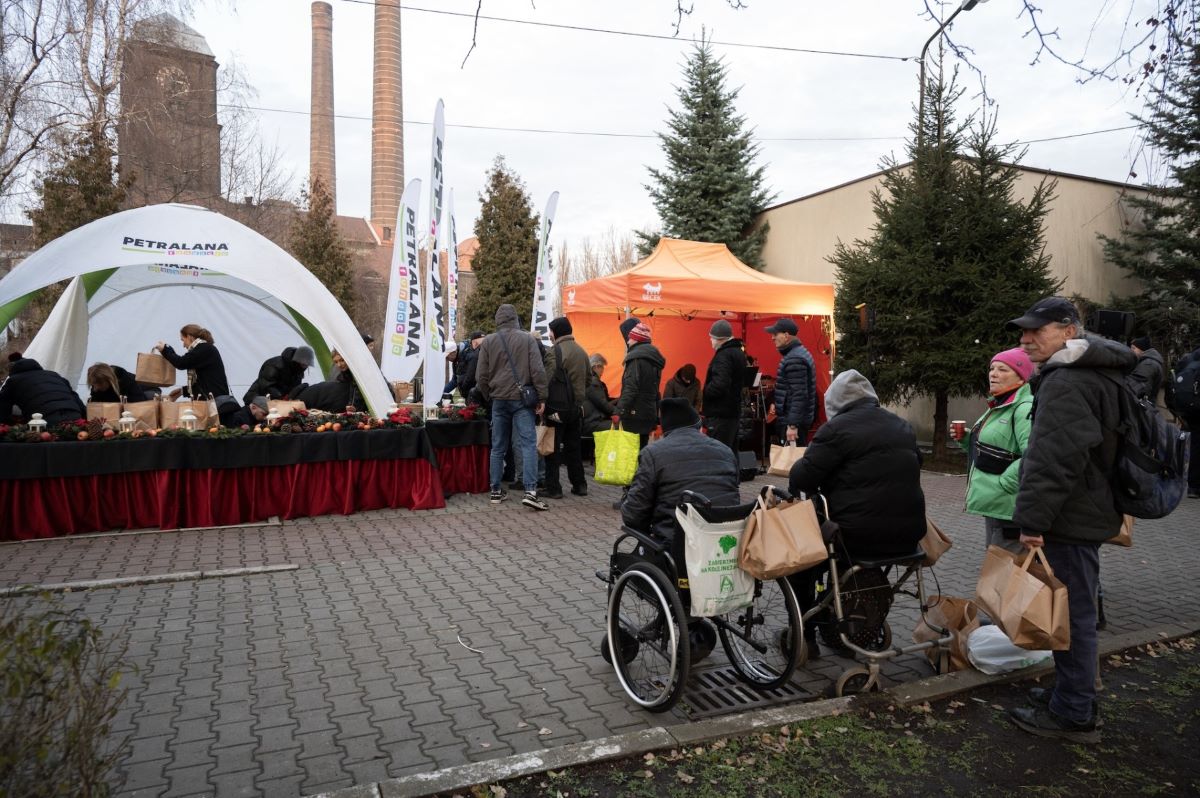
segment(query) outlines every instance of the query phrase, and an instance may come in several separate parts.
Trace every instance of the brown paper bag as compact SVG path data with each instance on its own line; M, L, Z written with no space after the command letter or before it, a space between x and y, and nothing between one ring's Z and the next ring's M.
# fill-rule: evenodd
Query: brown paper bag
M88 421L101 419L111 424L116 429L116 424L121 415L122 404L118 402L88 402L86 409L86 417Z
M920 542L921 547L927 554L921 564L926 567L934 565L941 556L952 547L952 542L931 518L927 517L927 532Z
M307 410L306 406L303 401L295 400L283 400L269 399L268 404L269 412L275 412L282 416L286 416L297 410Z
M174 386L176 382L176 369L163 357L159 354L149 353L138 353L135 375L136 381L143 384L164 387Z
M1125 547L1133 547L1131 535L1134 523L1134 517L1124 514L1121 527L1118 533L1113 537L1103 542L1105 543Z
M766 499L760 495L757 507L750 516L743 534L738 556L738 567L758 579L769 580L792 574L827 560L828 554L812 500L796 501L769 506Z
M205 430L219 422L215 401L209 400L187 400L176 402L161 402L160 413L160 420L162 428L174 428L183 426L181 418L186 409L190 407L197 420L195 424L195 430Z
M538 454L544 457L554 453L556 444L555 429L552 427L544 425L538 425L536 429L537 437L537 448Z
M767 473L779 476L789 476L792 465L803 457L806 448L792 444L786 446L772 445L770 451L770 466Z
M1070 646L1069 615L1067 589L1054 575L1041 549L1037 548L1020 560L1013 554L997 546L989 546L976 588L976 603L1005 633L1016 646L1030 650L1067 650Z
M912 638L914 642L919 643L937 640L941 635L931 627L939 627L947 630L952 638L949 647L949 666L951 671L966 670L972 667L967 656L967 641L970 634L981 625L978 615L978 609L972 601L962 598L942 596L929 596L930 606L913 631ZM940 650L932 647L924 652L936 668Z
M123 411L129 412L135 420L134 429L143 431L160 428L159 415L159 408L162 402L157 400L150 400L123 404Z

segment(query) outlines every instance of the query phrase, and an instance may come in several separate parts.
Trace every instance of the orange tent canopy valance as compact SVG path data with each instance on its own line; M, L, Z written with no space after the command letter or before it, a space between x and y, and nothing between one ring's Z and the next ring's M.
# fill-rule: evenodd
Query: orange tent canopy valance
M834 286L829 284L795 282L756 271L739 261L724 244L662 238L651 255L629 269L583 283L564 286L561 306L566 313L620 310L642 316L657 309L686 316L718 314L722 310L742 314L812 315L831 316L833 312Z

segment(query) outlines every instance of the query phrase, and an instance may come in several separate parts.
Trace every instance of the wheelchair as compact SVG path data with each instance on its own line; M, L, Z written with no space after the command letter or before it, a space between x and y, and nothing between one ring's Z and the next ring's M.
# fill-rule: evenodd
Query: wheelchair
M949 671L950 631L930 622L926 614L930 606L926 595L923 562L926 553L919 545L911 552L900 556L876 558L852 556L843 543L836 522L829 519L828 506L823 496L816 494L810 497L818 505L823 537L829 553L828 570L817 586L819 598L803 616L803 624L814 624L824 643L859 660L862 664L846 669L835 682L833 692L837 697L879 690L881 663L898 656L935 649L936 672L945 673ZM902 647L894 646L887 615L897 595L909 596L917 601L921 617L937 636L934 640Z
M610 557L608 569L597 571L597 576L608 584L605 638L600 647L604 659L614 666L620 684L632 700L649 712L665 712L674 707L681 697L692 665L714 651L718 637L731 666L744 684L765 692L782 686L806 658L801 614L795 594L786 577L767 582L755 580L752 604L725 614L703 619L692 618L683 546L683 533L680 529L671 541L623 525ZM733 506L715 506L704 496L687 490L681 500L711 524L747 519L756 506L754 502Z

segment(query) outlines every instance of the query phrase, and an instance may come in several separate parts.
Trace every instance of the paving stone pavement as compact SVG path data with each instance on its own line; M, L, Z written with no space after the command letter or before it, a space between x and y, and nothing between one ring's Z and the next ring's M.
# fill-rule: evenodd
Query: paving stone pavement
M551 511L538 514L512 501L492 507L485 496L454 496L437 512L382 511L244 528L69 538L0 545L0 586L289 563L301 566L291 572L68 593L62 599L128 641L128 661L136 667L114 733L132 740L117 773L120 796L296 796L688 720L681 710L661 716L638 711L621 691L611 669L598 655L606 587L593 574L605 564L618 525L615 488L592 485L589 497L551 501ZM1168 622L1200 625L1200 549L1193 540L1200 525L1200 500L1188 499L1168 520L1137 522L1134 549L1102 548L1102 573L1110 635ZM957 543L934 571L941 592L971 596L983 550L982 520L963 514L964 477L926 474L923 481L931 515ZM794 678L814 696L829 687L848 662L828 654ZM932 671L921 656L891 661L883 672L890 683L928 676ZM889 616L899 642L911 633L917 609L902 598ZM780 478L760 477L743 495L764 484L783 484ZM39 598L7 599L30 607Z

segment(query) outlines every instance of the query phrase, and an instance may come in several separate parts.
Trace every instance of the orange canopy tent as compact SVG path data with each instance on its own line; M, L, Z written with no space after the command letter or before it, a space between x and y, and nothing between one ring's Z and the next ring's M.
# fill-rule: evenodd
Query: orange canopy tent
M812 354L816 364L818 392L823 392L831 380L833 284L801 283L758 272L739 261L724 244L662 238L652 254L627 270L583 283L563 286L562 307L572 325L575 337L588 353L601 352L610 363L603 377L612 394L617 394L625 347L617 325L630 314L640 317L652 330L652 341L666 358L663 385L686 363L694 364L702 382L713 354L707 333L715 318L726 318L765 374L774 374L780 357L764 328L782 316L791 317L798 326L800 340Z

